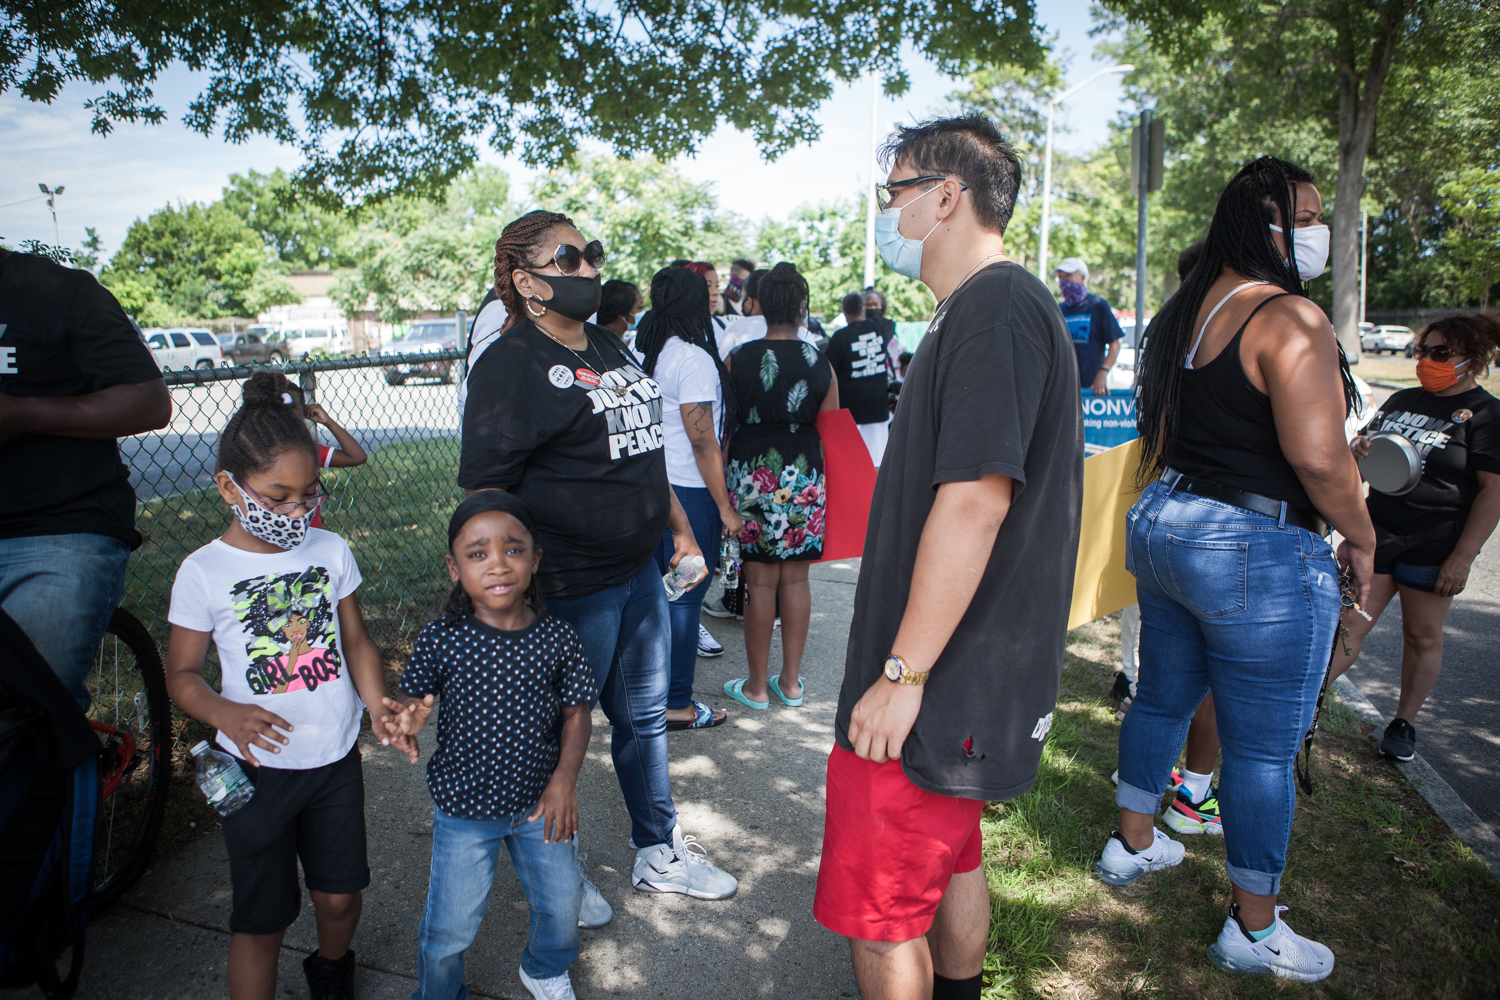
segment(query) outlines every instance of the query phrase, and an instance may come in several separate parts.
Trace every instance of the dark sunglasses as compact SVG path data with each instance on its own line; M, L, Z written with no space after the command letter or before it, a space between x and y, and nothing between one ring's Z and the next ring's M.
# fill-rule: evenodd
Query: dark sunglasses
M594 269L599 270L607 257L601 242L595 240L588 243L582 250L570 244L560 244L549 261L534 266L540 269L555 263L561 275L569 276L577 273L583 261L587 261Z
M903 180L877 185L876 197L878 206L881 210L885 210L903 190L920 183L932 181L942 181L948 179L947 175L925 175ZM960 182L960 190L967 190L967 185Z
M1429 359L1439 362L1445 362L1460 355L1447 345L1439 345L1427 346L1423 344L1416 346L1413 350L1414 357L1421 359Z

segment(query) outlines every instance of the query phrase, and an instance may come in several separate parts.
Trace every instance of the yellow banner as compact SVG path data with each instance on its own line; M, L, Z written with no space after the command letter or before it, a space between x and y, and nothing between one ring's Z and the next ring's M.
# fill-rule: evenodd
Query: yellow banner
M1133 481L1140 457L1139 439L1085 458L1081 531L1068 629L1073 628L1136 603L1135 580L1125 569L1126 536L1125 515L1139 495Z

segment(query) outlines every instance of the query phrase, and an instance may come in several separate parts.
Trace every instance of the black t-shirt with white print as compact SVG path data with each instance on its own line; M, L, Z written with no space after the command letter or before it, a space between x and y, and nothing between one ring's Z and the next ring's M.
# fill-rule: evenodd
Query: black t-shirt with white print
M449 815L471 819L506 818L534 806L559 763L562 707L592 704L596 695L594 675L581 642L569 624L544 613L523 630L502 631L469 616L455 623L443 618L429 623L420 631L400 682L402 692L417 699L433 693L439 700L436 749L427 767L429 789L438 808Z
M667 526L671 497L663 448L661 391L612 332L586 323L590 346L577 354L552 339L523 317L481 355L469 375L458 484L465 489L506 488L526 503L533 513L543 554L537 580L544 598L575 599L630 580L650 559Z
M1500 474L1500 401L1479 387L1453 396L1440 396L1417 387L1394 392L1367 425L1363 433L1395 432L1411 440L1423 462L1423 477L1410 492L1396 497L1371 490L1366 504L1372 520L1395 535L1409 535L1433 529L1466 515L1479 491L1478 471ZM1415 565L1439 565L1453 549L1455 536L1416 546L1399 555L1400 561Z
M833 333L827 353L838 381L840 406L849 410L857 424L884 423L889 419L888 386L889 372L887 346L888 340L874 320L858 320Z
M0 253L0 396L54 398L83 396L121 385L145 383L162 378L159 367L115 297L87 271L65 267L39 255ZM135 545L140 539L134 527L135 496L115 438L90 439L31 432L0 444L0 538L82 533L111 536Z

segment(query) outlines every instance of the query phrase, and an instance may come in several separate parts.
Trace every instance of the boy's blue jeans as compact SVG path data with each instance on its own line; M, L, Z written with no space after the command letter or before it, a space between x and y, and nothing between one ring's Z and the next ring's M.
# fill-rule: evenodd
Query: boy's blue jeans
M691 706L698 647L700 612L718 563L723 525L716 504L709 489L673 486L674 491L688 518L696 542L705 558L707 574L701 583L668 604L671 635L671 674L666 705L669 710ZM673 532L668 528L655 553L655 564L659 575L666 576L675 550Z
M502 840L508 850L531 911L529 936L520 967L535 980L563 975L579 953L580 941L577 924L583 889L576 863L576 841L548 844L543 841L545 817L527 823L531 809L506 818L472 820L451 816L435 807L429 889L419 930L418 987L411 1000L460 1000L468 995L465 983L465 953L475 937L485 914Z
M1295 808L1293 762L1311 721L1339 620L1338 570L1330 544L1307 530L1158 483L1150 484L1127 516L1127 567L1136 577L1141 619L1137 694L1123 722L1119 739L1118 805L1137 813L1156 814L1197 704L1212 689L1224 759L1217 790L1223 821L1227 875L1234 885L1257 896L1278 894Z

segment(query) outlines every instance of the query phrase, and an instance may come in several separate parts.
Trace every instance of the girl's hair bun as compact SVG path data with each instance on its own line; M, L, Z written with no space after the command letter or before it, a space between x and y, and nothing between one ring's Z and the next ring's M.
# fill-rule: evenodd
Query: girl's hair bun
M300 402L302 395L301 390L282 374L263 371L254 373L245 383L242 391L244 403L248 405L277 406L290 406Z

